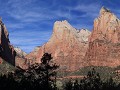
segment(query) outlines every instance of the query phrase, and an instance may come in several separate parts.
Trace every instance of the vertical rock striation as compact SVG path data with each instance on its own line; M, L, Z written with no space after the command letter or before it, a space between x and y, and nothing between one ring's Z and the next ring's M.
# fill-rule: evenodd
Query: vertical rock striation
M100 13L99 17L94 20L94 26L93 30L89 39L89 48L87 52L86 53L85 59L87 64L90 66L90 65L101 66L108 66L112 67L120 65L120 21L110 10L105 8L106 7L102 7L100 11Z

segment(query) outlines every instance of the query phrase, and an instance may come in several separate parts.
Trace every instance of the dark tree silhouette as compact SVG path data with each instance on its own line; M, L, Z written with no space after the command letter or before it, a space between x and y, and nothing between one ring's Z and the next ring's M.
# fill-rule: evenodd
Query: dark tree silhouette
M58 67L58 65L55 65L57 64L51 62L52 58L51 54L45 53L41 59L41 63L39 64L37 63L30 66L29 67L28 69L24 70L18 67L17 66L17 70L13 73L9 73L8 75L1 75L0 78L0 89L3 90L15 90L19 89L24 90L35 90L33 89L38 90L54 90L58 89L56 87L56 73L57 73L56 71Z
M77 79L76 79L74 83L73 90L79 90L79 83Z
M42 56L41 61L41 68L40 68L44 75L43 74L44 78L42 79L44 79L46 86L46 87L50 87L52 83L52 87L53 85L55 89L56 87L56 70L59 66L55 64L57 63L53 63L51 62L52 58L51 54L46 53Z
M73 85L71 78L65 85L64 89L67 90L72 90L73 86Z

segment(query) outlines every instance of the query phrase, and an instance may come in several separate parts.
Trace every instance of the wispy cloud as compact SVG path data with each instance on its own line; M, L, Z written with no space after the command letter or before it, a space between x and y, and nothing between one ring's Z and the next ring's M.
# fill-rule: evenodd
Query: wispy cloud
M21 23L13 23L15 24L11 23L6 23L7 28L19 29L17 28L21 29L19 28L24 28L25 25Z
M97 16L99 11L101 7L101 6L95 3L92 4L88 4L87 6L85 5L79 5L74 8L74 9L80 11L78 10L85 12L86 12L86 14L82 16L84 17L88 17L88 16L93 18Z
M28 52L34 48L32 47L38 46L36 45L41 45L46 42L47 42L50 37L52 33L53 25L54 21L58 20L62 20L66 19L76 28L86 28L91 30L93 26L93 19L97 17L99 13L99 9L103 6L107 6L111 8L109 9L114 9L115 4L118 9L119 7L119 1L116 2L118 3L113 3L113 1L107 2L109 1L99 0L101 1L96 0L92 1L94 0L0 0L0 14L3 18L3 20L8 29L10 33L10 39L11 43L22 48L22 49L27 51ZM119 17L120 15L119 11L116 11ZM110 5L107 4L109 3Z
M44 31L34 32L34 29L32 32L31 30L28 32L24 31L20 32L21 31L17 32L17 31L12 33L10 39L12 44L15 46L21 47L24 51L25 50L27 49L26 53L27 52L31 52L29 51L33 50L33 47L42 45L43 43L47 42L50 37L50 35L53 33L49 31Z

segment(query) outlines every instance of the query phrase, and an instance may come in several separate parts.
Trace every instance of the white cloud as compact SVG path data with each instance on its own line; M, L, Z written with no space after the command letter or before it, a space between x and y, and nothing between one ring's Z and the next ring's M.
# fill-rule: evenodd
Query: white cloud
M9 28L16 29L20 28L18 29L23 28L24 28L25 24L19 23L6 23L6 27Z
M99 13L99 11L101 7L102 6L96 3L91 3L93 4L87 4L89 5L82 4L78 5L72 9L85 12L87 13L81 16L82 17L90 17L95 18Z
M7 3L5 3L4 10L3 10L11 19L10 19L11 21L6 22L6 27L10 29L15 31L14 32L10 32L10 40L12 44L20 46L23 50L27 50L29 52L33 47L37 45L41 45L47 41L50 37L52 32L52 29L53 28L48 26L52 23L51 20L56 20L61 19L61 17L72 21L73 20L77 21L77 23L76 24L72 24L77 28L88 27L89 29L89 25L84 25L87 23L83 23L82 25L82 19L80 24L79 19L75 19L77 18L80 17L89 17L86 19L90 19L96 17L98 14L98 10L99 12L100 5L94 4L93 3L91 4L85 5L87 4L79 4L75 6L60 5L60 6L55 7L53 6L57 4L55 3L59 3L58 0L53 0L53 4L46 6L43 5L48 2L46 2L44 3L44 0L9 0L9 2ZM81 11L85 12L85 14L77 15L71 15L70 11L72 10ZM44 29L39 27L42 26L39 24L44 24ZM39 1L41 5L37 5L36 7L36 3ZM51 31L47 30L48 29L47 27L49 27L49 28ZM17 22L12 21L12 19L14 20ZM26 29L29 28L30 30ZM0 7L1 9L1 5ZM32 26L32 30L31 28ZM27 48L26 46L27 44ZM22 31L19 31L20 30Z

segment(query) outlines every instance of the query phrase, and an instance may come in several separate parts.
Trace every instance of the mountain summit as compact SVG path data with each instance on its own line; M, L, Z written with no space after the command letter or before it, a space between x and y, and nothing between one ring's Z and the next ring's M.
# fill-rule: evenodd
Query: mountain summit
M100 12L102 13L99 17L95 19L94 23L94 27L90 37L89 40L89 48L87 52L86 53L85 59L86 59L89 65L104 66L108 66L112 67L120 65L120 51L119 53L120 49L120 20L111 12L110 11L110 10L103 8L102 8Z
M101 15L107 12L111 13L111 11L107 8L106 8L103 6L100 11L100 15Z
M72 27L68 22L69 21L63 20L65 21L56 21L54 24L53 29L53 33L50 39L47 43L40 47L39 46L39 51L38 49L37 53L33 51L34 52L31 52L28 56L27 54L27 58L36 58L37 62L40 62L40 58L41 58L44 52L52 53L52 54L54 61L55 62L60 65L60 69L65 70L69 70L71 71L76 70L81 67L83 62L84 62L83 59L85 55L88 45L88 38L90 34L90 33L91 32L86 29L78 30Z
M105 8L106 7L102 7L99 15L94 21L93 29L92 32L91 32L86 29L82 29L80 30L76 29L65 20L63 21L56 21L54 24L53 28L53 32L49 41L42 46L36 47L34 51L27 55L22 55L23 51L22 53L21 50L17 49L19 51L21 51L17 54L16 61L16 66L20 66L20 67L25 69L30 65L36 63L41 63L40 60L41 59L43 54L47 52L47 53L51 53L53 57L53 61L58 64L60 65L60 70L65 71L73 71L77 70L82 67L89 66L104 66L115 67L120 65L120 21L117 17L117 16L113 14L110 10ZM4 58L6 57L4 56L7 51L8 50L11 56L14 54L9 51L9 49L14 50L10 48L11 46L9 42L8 33L4 25L1 22L0 26L1 24L1 51L4 53L1 53L3 59Z

